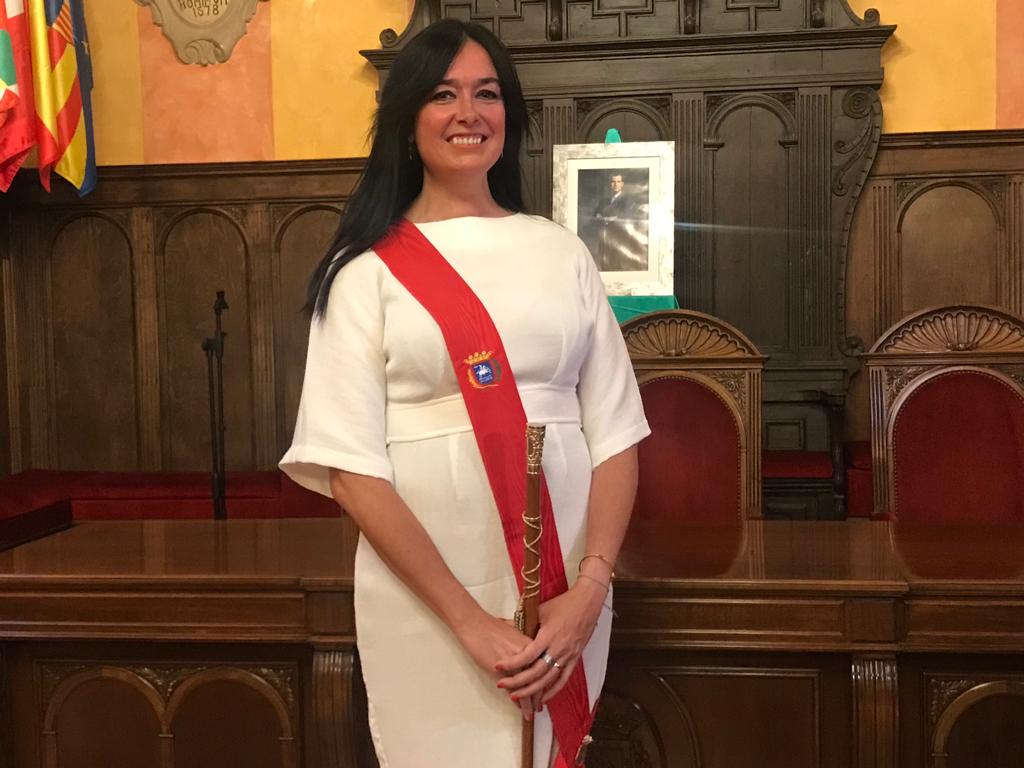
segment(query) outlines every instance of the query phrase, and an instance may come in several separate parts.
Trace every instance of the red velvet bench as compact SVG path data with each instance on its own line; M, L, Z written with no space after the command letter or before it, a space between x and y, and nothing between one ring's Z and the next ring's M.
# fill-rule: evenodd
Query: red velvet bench
M28 470L14 475L0 477L0 548L7 548L69 526L73 521L94 520L190 519L212 518L211 485L209 473L135 473L41 470ZM227 473L226 482L227 518L335 517L341 514L337 504L332 500L301 488L279 471Z
M766 517L789 519L842 519L841 506L836 503L837 493L833 462L828 452L785 450L766 450L762 452L763 502Z

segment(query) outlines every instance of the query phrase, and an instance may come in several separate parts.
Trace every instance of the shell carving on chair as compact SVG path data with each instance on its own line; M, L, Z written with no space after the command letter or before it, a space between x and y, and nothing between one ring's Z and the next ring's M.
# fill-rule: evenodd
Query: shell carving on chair
M749 346L734 336L705 322L690 320L685 321L660 319L631 329L624 337L631 356L652 357L685 357L696 358L719 357L732 357L738 354L756 354Z
M916 354L939 354L949 352L1024 352L1024 331L1019 320L999 311L978 307L965 307L928 312L902 328L878 345L878 352Z

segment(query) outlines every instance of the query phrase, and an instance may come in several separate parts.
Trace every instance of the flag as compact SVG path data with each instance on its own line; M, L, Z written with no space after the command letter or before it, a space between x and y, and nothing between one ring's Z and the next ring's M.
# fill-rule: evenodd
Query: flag
M6 192L29 151L36 142L36 129L27 20L23 0L0 0L0 192Z
M26 4L31 52L36 117L36 132L39 151L39 173L42 184L49 192L51 169L64 177L83 195L92 190L96 177L91 105L92 73L82 0L20 0Z

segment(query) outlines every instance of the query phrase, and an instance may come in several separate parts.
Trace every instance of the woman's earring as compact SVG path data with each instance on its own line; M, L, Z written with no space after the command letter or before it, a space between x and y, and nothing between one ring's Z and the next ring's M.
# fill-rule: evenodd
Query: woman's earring
M408 139L408 155L410 160L414 160L416 152L414 139L411 135Z

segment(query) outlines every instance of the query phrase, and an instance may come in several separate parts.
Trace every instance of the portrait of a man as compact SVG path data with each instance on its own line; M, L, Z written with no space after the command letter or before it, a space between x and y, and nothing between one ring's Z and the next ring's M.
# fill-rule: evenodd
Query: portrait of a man
M593 255L601 272L644 271L648 269L649 240L648 235L649 185L647 169L582 169L579 173L579 189L577 218L581 235Z

